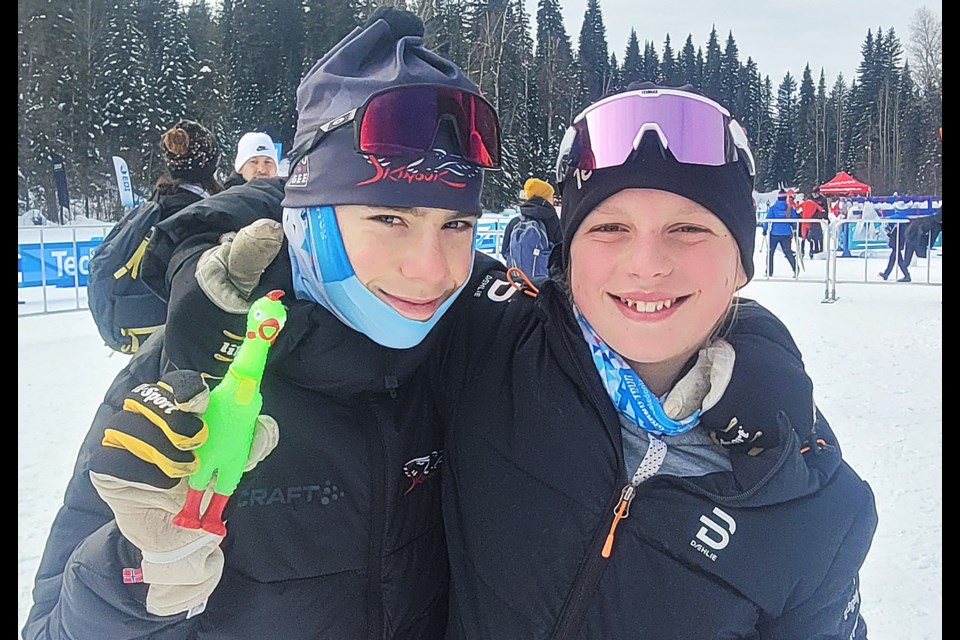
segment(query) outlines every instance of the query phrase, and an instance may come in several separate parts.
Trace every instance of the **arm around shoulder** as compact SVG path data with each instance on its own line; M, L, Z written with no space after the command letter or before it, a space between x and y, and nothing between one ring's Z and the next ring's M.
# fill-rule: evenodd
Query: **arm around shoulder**
M852 502L836 508L856 507L856 511L823 579L810 597L761 628L761 638L775 638L779 640L806 640L813 638L828 640L867 640L867 626L861 614L860 571L872 543L878 522L874 497L868 485L857 478L857 495ZM831 551L824 548L824 553Z

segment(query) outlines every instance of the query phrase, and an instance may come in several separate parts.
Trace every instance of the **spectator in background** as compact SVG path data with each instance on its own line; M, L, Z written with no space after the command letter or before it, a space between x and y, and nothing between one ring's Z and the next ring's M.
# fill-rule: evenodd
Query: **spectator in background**
M886 268L878 274L883 280L887 280L891 274L896 263L903 275L897 282L911 282L911 277L908 268L909 263L905 256L907 243L906 240L905 225L893 222L885 224L885 230L888 235L888 245L891 249L891 251Z
M797 264L795 255L792 248L793 234L793 224L786 222L769 222L763 224L763 235L769 237L769 243L767 265L767 277L772 277L774 272L774 255L777 247L779 246L790 265L794 274L797 275ZM766 214L767 220L792 219L797 217L796 212L792 205L792 195L785 191L781 190L778 195L777 201L770 206Z
M238 143L234 166L234 172L225 183L227 187L245 183L256 178L270 178L276 176L278 170L276 148L273 140L268 134L261 132L248 132L241 137Z
M902 232L905 238L905 246L904 265L909 266L915 256L928 259L934 243L942 230L942 211L932 215L911 216L910 221Z
M88 266L87 296L90 310L106 345L119 352L133 354L166 320L167 303L147 286L143 277L142 261L156 225L162 224L185 208L223 190L215 176L219 155L213 134L199 123L189 120L181 120L164 132L160 140L160 151L167 172L156 182L150 198L128 212L99 245Z
M546 277L550 251L562 240L559 217L553 203L554 189L548 182L535 178L529 178L524 185L524 201L520 205L520 214L509 221L505 229L500 253L508 267L517 267L530 277Z
M167 173L156 182L153 197L159 200L166 209L162 219L170 216L184 206L205 197L222 191L224 187L216 179L215 172L219 157L213 135L207 128L197 122L189 120L180 120L163 134L161 140L161 152Z
M829 204L827 199L821 192L819 186L814 186L811 195L810 199L818 205L822 209L813 215L813 219L825 220L829 221ZM811 255L822 252L823 248L823 224L818 225L811 225L811 227L817 227L819 234L819 243Z
M814 254L822 252L823 232L820 223L800 223L800 233L802 238L801 253L805 253L808 240L810 245L809 257L813 258ZM815 187L811 198L805 198L797 207L799 211L799 217L803 219L827 219L826 207L815 198L820 196L819 189Z

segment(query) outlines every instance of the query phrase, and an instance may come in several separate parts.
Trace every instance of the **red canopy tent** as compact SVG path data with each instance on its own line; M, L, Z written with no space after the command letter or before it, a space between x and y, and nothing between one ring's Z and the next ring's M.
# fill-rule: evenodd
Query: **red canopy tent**
M870 194L871 187L868 185L854 178L844 171L840 170L834 178L820 186L820 190L823 195L865 196Z

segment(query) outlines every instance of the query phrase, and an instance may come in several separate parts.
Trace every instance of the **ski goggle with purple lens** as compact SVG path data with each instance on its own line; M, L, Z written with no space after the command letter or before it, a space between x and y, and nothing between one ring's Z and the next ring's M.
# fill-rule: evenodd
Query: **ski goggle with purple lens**
M642 138L649 132L655 132L662 149L669 152L678 163L717 166L744 160L751 177L756 175L755 164L744 130L725 108L710 99L688 92L669 89L642 89L610 96L587 108L576 117L562 139L556 167L556 181L561 185L573 170L594 170L620 166L629 160L639 146Z
M319 126L314 136L300 149L293 150L291 167L315 149L330 132L350 123L354 124L356 149L360 152L380 156L403 156L420 155L432 149L441 124L448 121L452 126L462 158L485 169L499 169L501 160L500 125L494 108L481 95L458 88L441 85L402 85L385 89L371 94L360 107L351 110Z

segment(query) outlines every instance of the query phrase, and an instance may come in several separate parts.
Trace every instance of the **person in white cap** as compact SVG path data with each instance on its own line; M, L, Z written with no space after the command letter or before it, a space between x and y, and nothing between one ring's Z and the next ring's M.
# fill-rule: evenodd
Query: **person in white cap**
M241 137L237 146L237 153L234 164L235 174L228 179L226 185L231 186L248 182L255 178L268 178L276 176L278 170L276 148L272 139L267 133L259 132L248 132Z

